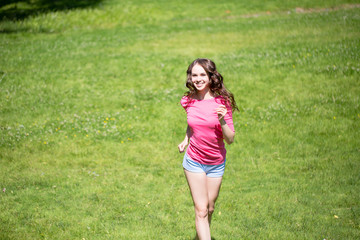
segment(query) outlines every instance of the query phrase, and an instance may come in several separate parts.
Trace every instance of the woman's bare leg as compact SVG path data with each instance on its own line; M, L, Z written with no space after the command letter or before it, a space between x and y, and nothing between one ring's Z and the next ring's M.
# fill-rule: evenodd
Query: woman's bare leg
M209 201L208 184L208 179L205 173L196 173L190 172L184 169L187 180L191 193L194 204L195 212L195 222L197 234L198 239L203 240L211 240L210 234L210 230L208 218Z
M207 177L208 195L209 202L208 215L208 219L209 225L210 227L212 215L214 211L215 203L218 197L222 181L222 177L210 178L212 177Z

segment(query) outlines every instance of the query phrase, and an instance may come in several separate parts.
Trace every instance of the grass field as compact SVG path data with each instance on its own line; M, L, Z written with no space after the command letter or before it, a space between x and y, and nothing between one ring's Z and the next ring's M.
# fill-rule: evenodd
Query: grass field
M193 206L181 165L182 157L176 146L185 137L186 115L179 102L185 90L186 67L196 58L205 57L213 59L225 79L226 85L234 94L241 112L234 113L236 142L228 147L227 167L212 224L212 236L217 239L360 239L360 1L333 0L325 1L181 1L154 1L136 0L129 2L117 0L91 1L91 6L81 5L66 9L66 4L52 8L34 4L42 1L33 0L0 6L0 16L14 16L14 12L21 12L21 18L4 18L0 23L0 165L0 239L192 239L195 235Z

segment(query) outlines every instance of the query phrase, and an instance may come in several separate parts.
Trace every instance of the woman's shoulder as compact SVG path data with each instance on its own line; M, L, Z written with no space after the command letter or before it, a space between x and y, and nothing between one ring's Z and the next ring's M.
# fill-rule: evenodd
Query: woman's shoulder
M186 95L185 95L181 98L180 103L181 104L183 108L187 108L187 107L191 101L192 99L190 96Z
M181 97L181 101L186 100L190 97L189 96L185 95Z
M231 103L230 103L229 99L228 99L221 95L219 95L214 98L217 103L224 105L227 107L231 107Z
M224 96L220 95L218 95L214 97L214 101L218 102L222 104L224 104L226 102L226 98L225 100Z
M185 95L183 96L182 97L180 101L181 103L186 102L189 100L189 96Z

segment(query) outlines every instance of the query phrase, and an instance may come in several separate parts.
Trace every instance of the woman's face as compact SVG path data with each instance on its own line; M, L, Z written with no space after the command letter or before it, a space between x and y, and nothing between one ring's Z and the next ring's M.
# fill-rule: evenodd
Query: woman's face
M206 72L203 67L197 64L192 68L191 75L191 79L197 91L209 90L209 78Z

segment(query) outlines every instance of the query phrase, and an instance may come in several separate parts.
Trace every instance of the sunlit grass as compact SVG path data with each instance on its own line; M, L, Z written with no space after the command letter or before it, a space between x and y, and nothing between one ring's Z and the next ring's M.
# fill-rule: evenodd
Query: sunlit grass
M184 93L185 72L188 64L197 57L209 57L215 61L228 87L235 96L241 112L234 113L236 140L228 149L226 172L212 227L213 236L217 239L356 239L360 236L359 207L359 140L360 114L359 11L357 5L342 5L353 1L231 2L186 3L137 1L125 3L104 0L98 7L37 14L21 21L0 21L0 107L0 199L0 239L192 239L194 235L193 206L182 170L181 159L176 146L183 139L186 127L186 116L178 101Z

